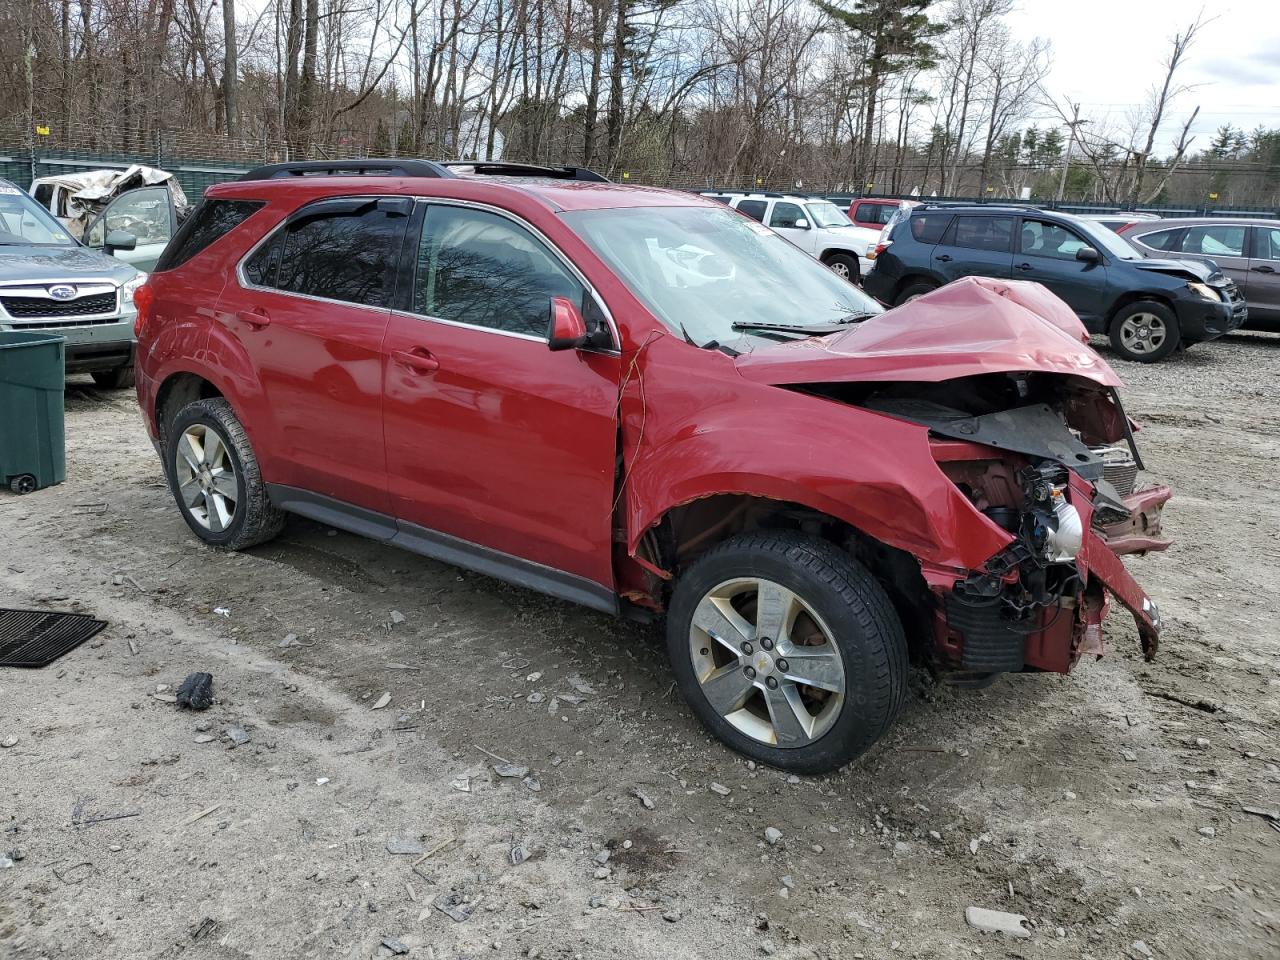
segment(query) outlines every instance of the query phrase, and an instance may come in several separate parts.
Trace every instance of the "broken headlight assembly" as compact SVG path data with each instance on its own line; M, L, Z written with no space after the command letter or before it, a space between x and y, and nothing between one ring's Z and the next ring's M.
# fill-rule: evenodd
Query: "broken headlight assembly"
M1201 298L1209 301L1218 302L1222 302L1222 298L1215 289L1201 282L1188 282L1186 285L1188 289Z

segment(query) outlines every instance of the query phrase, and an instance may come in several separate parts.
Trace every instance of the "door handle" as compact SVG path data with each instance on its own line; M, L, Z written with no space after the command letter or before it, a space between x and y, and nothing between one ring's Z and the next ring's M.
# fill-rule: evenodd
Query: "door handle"
M1270 274L1277 273L1276 269L1268 265L1261 265L1261 266L1250 268L1254 271Z
M270 324L271 320L269 314L261 308L253 308L255 309L237 311L235 315L237 319L247 324L254 329L260 329Z
M426 374L436 371L440 366L439 362L430 351L422 347L416 347L410 350L400 351L394 351L392 355L395 361L412 372L420 374Z
M936 259L940 262L950 262L954 259L951 255L944 254L936 256Z
M1032 265L1026 262L1024 262L1014 266L1014 269L1021 271L1028 271L1033 269Z

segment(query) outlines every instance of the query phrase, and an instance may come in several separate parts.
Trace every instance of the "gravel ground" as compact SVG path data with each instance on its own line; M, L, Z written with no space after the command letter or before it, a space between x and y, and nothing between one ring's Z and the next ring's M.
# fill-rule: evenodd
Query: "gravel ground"
M1150 368L1117 361L1152 478L1175 486L1165 525L1177 542L1166 554L1131 561L1167 621L1159 659L1145 664L1126 616L1112 614L1107 657L1068 676L1014 675L978 692L937 686L917 671L902 720L874 751L835 776L804 780L750 765L707 738L675 695L656 629L638 627L295 519L278 541L237 556L208 551L189 535L170 500L132 400L77 380L67 389L68 482L23 498L0 494L0 599L7 605L87 610L111 622L97 638L45 670L0 674L0 958L363 958L393 955L383 938L412 957L927 958L1277 958L1280 954L1280 829L1241 807L1280 808L1280 634L1275 625L1280 518L1274 480L1280 464L1280 336L1236 335ZM206 714L180 713L168 699L191 670L213 672L217 702ZM1026 915L1030 938L981 933L965 924L969 905ZM529 770L525 777L499 775L501 760Z

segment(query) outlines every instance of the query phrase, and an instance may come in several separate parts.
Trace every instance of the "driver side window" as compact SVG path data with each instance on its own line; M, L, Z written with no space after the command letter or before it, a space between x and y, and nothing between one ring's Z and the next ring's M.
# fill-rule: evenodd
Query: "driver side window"
M1056 223L1029 219L1023 219L1021 236L1021 250L1024 254L1064 260L1075 260L1076 251L1089 245L1072 231Z
M586 288L538 238L506 217L477 209L437 204L429 206L418 248L413 309L419 315L545 339L552 297L563 297L581 306Z
M793 203L777 202L770 213L769 227L793 228L797 226L797 221L805 217L799 206Z

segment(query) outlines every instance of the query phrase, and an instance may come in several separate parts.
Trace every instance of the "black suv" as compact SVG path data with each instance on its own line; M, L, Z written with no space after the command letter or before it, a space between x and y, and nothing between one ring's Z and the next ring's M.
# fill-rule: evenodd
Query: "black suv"
M1025 207L985 205L959 206L922 205L886 227L886 236L876 248L873 267L863 280L864 289L885 304L898 305L959 277L975 275L1040 282L1070 305L1091 333L1108 333L1115 350L1125 359L1144 362L1160 361L1179 346L1214 339L1244 324L1248 308L1236 285L1215 264L1189 260L1149 259L1104 226L1066 214Z

